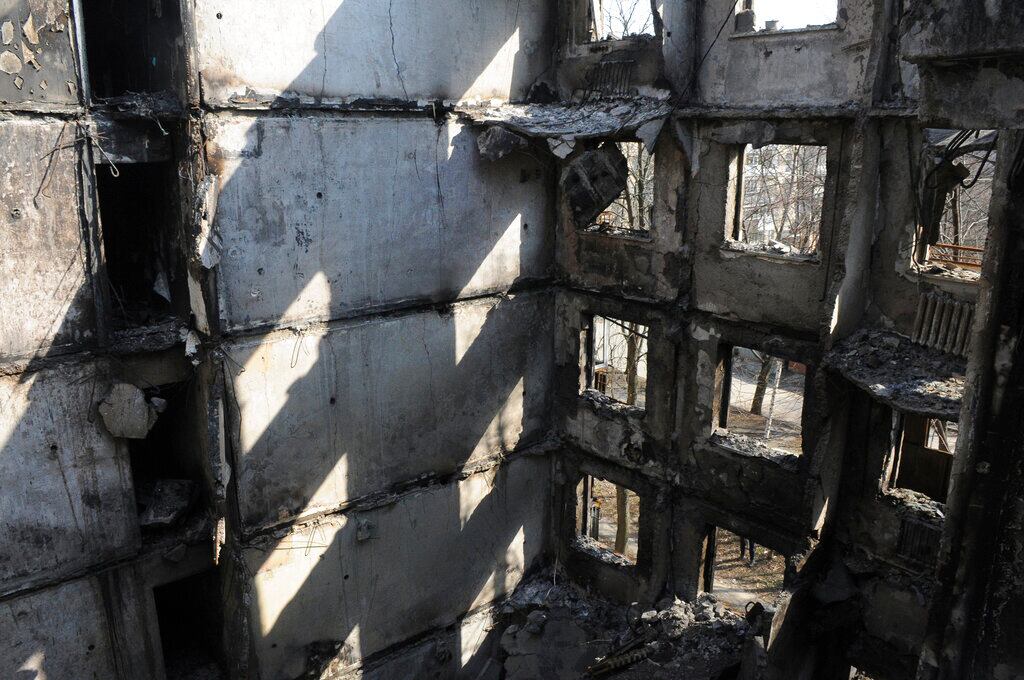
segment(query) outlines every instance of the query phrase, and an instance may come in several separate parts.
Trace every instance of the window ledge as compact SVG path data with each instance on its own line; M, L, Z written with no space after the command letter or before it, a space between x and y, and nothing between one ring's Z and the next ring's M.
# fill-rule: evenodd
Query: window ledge
M798 470L801 456L787 451L772 448L762 442L746 436L730 433L726 430L719 430L712 434L708 441L713 445L730 453L748 458L759 458L783 468L794 472Z
M647 230L631 230L594 227L579 228L578 231L584 234L598 236L616 240L637 242L642 243L648 243L653 242L651 231Z
M945 519L945 504L934 500L924 494L908 489L896 487L883 490L880 495L880 499L899 510L909 513L918 519L927 521L935 526L941 526Z
M575 535L571 543L571 548L578 553L607 565L622 569L631 569L635 568L636 564L628 558L605 547L595 540L586 536Z
M645 408L640 406L625 404L615 400L601 392L594 389L586 389L580 395L580 399L584 402L592 405L593 408L601 412L619 414L623 416L642 418L646 412Z
M731 258L754 257L784 263L805 265L820 265L820 258L817 254L807 255L782 253L770 250L766 246L752 245L730 240L719 245L719 251L724 258Z
M764 29L755 31L740 33L735 33L729 36L729 40L739 40L757 38L763 38L781 36L792 36L796 35L826 33L843 30L843 26L836 22L825 24L808 26L799 28L770 30Z

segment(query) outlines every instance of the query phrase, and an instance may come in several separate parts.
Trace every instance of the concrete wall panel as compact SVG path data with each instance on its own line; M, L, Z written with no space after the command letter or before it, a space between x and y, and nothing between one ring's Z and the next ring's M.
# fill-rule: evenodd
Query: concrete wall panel
M503 99L522 97L535 78L549 65L550 55L547 50L550 2L543 0L471 0L455 3L424 3L413 0L276 0L261 3L257 13L246 0L199 0L196 9L197 38L204 96L209 104L220 105L265 100L280 96L318 102L350 102L362 99L432 100Z
M5 491L0 496L0 589L9 590L73 573L88 566L133 552L138 544L136 513L127 452L120 452L95 413L94 403L104 396L107 385L92 366L63 368L0 378L0 477Z
M96 579L74 581L0 604L0 677L21 679L96 678L113 679L119 677L107 624L101 588Z
M54 121L0 121L0 148L7 150L0 164L0 237L5 245L0 250L0 357L23 355L89 342L94 336L95 311L79 210L79 192L74 127Z
M292 323L304 319L324 319L412 300L434 301L504 290L517 280L547 276L551 262L550 196L545 172L537 161L521 155L490 164L479 159L474 132L455 123L439 126L427 119L375 118L258 118L218 118L208 123L212 161L222 175L216 223L225 244L219 270L221 314L226 328Z
M0 25L10 23L10 40L4 39L0 53L7 53L0 76L0 102L14 104L77 104L79 100L75 58L73 52L73 34L69 0L7 0L0 5Z
M546 458L523 458L498 469L479 473L456 483L430 487L403 497L391 505L359 514L336 515L291 533L274 543L246 550L245 560L254 577L251 616L253 638L263 678L297 677L304 669L311 644L328 641L340 646L339 656L354 662L429 630L452 624L466 611L487 603L515 588L527 568L544 551L549 494L549 464Z
M348 324L304 334L281 333L235 345L228 350L238 426L237 472L243 520L250 525L330 510L353 499L425 473L450 471L470 461L540 440L549 429L548 403L552 370L551 307L545 294L527 294L503 301L490 299L456 305L453 312L425 312Z

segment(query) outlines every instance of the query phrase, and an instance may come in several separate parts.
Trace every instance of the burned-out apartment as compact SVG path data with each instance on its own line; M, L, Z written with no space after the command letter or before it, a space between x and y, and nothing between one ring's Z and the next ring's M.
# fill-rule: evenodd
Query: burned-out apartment
M1024 3L1003 0L0 0L0 135L3 151L0 288L0 677L21 680L245 680L354 679L1007 680L1024 676Z

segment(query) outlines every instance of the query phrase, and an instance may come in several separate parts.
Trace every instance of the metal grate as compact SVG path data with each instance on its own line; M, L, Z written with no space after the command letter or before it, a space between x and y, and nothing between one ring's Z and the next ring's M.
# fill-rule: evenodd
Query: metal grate
M585 79L585 88L587 96L597 95L616 96L630 96L634 93L631 87L635 65L635 60L610 60L601 62L593 66L587 71Z
M899 556L915 564L924 565L931 564L936 559L940 537L939 529L929 524L914 520L903 518L901 522L897 547L897 552Z
M957 301L938 293L922 293L919 298L912 338L914 342L939 351L964 356L969 353L971 340L971 330L974 314L974 304L967 302Z

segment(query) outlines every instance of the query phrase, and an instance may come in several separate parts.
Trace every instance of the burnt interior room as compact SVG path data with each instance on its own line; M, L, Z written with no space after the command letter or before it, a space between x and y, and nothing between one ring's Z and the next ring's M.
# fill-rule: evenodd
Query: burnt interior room
M4 147L0 287L0 678L129 680L585 680L1008 680L1024 677L1024 420L1024 5L1014 0L331 0L10 0L0 4L0 142Z

